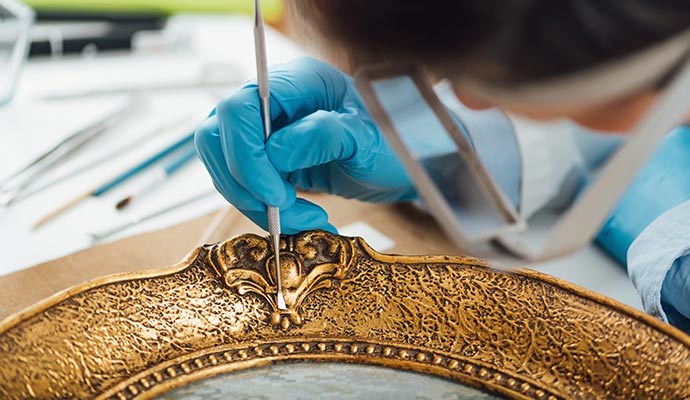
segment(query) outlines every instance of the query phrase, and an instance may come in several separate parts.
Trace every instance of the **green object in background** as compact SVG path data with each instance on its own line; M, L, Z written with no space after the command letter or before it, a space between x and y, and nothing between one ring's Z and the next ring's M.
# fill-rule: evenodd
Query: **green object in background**
M25 3L38 11L100 12L125 13L158 13L166 15L185 12L190 13L236 13L253 14L253 0L247 0L24 0ZM282 21L284 7L283 0L261 0L261 5L264 17L269 22L274 23Z

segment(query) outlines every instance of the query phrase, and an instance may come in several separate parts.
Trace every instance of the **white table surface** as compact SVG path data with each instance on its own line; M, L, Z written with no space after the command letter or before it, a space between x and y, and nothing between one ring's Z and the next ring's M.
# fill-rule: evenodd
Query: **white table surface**
M41 216L61 203L92 188L194 130L221 97L255 75L252 20L246 17L180 16L169 20L165 35L185 38L182 48L98 55L94 57L68 57L58 60L31 60L24 69L16 98L10 106L0 110L0 179L14 171L71 132L96 120L129 103L134 104L124 117L66 163L54 169L36 184L52 180L73 169L99 159L121 146L134 143L134 148L7 208L0 208L0 245L5 256L0 267L1 275L80 250L94 244L89 234L115 226L198 193L213 191L213 184L198 159L187 165L162 186L120 213L113 206L136 185L135 180L99 198L92 198L34 232L29 228ZM113 240L125 236L161 228L203 215L226 204L220 195L213 195L178 211L139 225L109 239ZM171 90L131 94L116 93L94 96L77 96L78 94L96 91L109 92L122 87L142 87L176 85L187 82L193 83L225 72L228 85L189 90ZM280 34L269 29L267 35L270 63L284 62L303 54L302 50Z
M1 275L80 250L93 245L90 233L106 229L193 194L211 190L213 186L201 164L195 160L157 190L124 212L115 212L114 203L127 192L127 185L101 198L89 200L37 231L31 231L30 226L39 217L60 203L91 188L98 183L194 129L220 98L238 84L255 75L251 20L243 17L181 16L170 20L166 33L175 38L184 37L184 48L173 51L166 50L57 60L32 60L26 67L20 83L18 95L11 107L0 110L0 179L19 167L33 156L89 120L100 117L126 102L136 102L136 106L126 117L89 145L68 163L52 171L49 180L72 168L103 156L113 149L134 141L140 143L131 150L8 208L0 208L0 243L5 257L0 267ZM569 257L529 266L534 269L564 279L632 306L641 310L639 297L623 268L593 245ZM228 85L210 89L178 90L130 95L120 93L58 100L44 99L69 96L94 90L109 91L125 86L132 87L196 82L210 74L221 74L228 73ZM111 240L172 225L207 213L226 203L219 195L213 195L176 212L139 225L111 238ZM303 54L302 50L276 32L269 30L267 36L270 63L283 62ZM152 135L156 129L167 125L166 129Z

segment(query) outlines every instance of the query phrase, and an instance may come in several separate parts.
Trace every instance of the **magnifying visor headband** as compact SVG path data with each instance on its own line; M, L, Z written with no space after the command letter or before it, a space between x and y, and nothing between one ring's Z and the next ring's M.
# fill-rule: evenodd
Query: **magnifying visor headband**
M690 45L690 32L686 32L660 45L625 60L554 82L554 86L542 84L508 90L488 87L477 88L521 103L545 104L552 100L593 101L655 84L673 71L672 75L648 113L639 120L625 142L597 171L597 176L578 196L571 206L557 215L557 219L544 226L523 219L476 153L463 129L463 124L451 115L435 93L425 71L413 64L359 64L355 76L357 87L373 118L401 159L427 207L454 243L466 253L483 257L491 256L512 261L523 260L542 260L566 254L584 246L593 238L642 165L649 157L665 134L682 122L690 107L690 61L687 56ZM436 143L433 154L420 150L430 146L416 146L420 143Z
M690 54L690 29L659 44L626 57L624 59L608 63L577 73L561 77L545 79L539 82L516 85L506 85L464 77L453 78L453 84L485 100L501 104L511 103L535 107L551 107L555 105L566 106L588 104L594 104L621 97L658 84L661 80Z

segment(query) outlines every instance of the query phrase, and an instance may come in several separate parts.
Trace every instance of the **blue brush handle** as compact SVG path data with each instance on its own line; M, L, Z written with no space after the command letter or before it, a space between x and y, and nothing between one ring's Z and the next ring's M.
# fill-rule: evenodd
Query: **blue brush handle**
M111 180L102 185L94 190L91 195L95 197L102 195L122 183L142 172L170 154L188 144L193 142L194 137L194 133L190 133L178 141L165 148L151 157L145 160Z
M170 176L193 159L197 158L197 154L194 146L190 146L190 149L184 152L177 158L170 163L163 166L164 172L165 170L166 175Z

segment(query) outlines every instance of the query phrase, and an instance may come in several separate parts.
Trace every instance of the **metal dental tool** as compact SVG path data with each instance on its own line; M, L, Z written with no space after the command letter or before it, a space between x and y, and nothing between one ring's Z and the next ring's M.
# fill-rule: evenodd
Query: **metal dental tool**
M128 115L129 111L134 107L136 103L128 102L103 118L73 133L20 169L0 181L0 206L8 206L27 190L35 180L43 176L65 161L86 144L105 132L113 125Z
M101 242L127 229L161 216L177 211L181 208L211 196L217 193L213 190L205 191L165 206L163 208L144 215L133 218L126 222L116 226L105 229L105 230L88 234L94 242Z
M271 136L271 129L270 94L269 86L264 26L259 0L255 0L254 4L255 8L254 19L254 34L257 72L258 90L262 108L264 132L266 141ZM279 255L280 249L280 220L279 209L276 207L268 207L268 215L269 233L272 239L275 263L277 287L277 308L283 310L287 308L285 302L282 290L281 276Z
M116 147L109 148L109 152L101 154L85 163L81 163L66 171L48 180L43 181L35 185L30 185L24 190L13 193L12 197L4 197L0 194L0 206L4 206L27 199L52 187L92 169L104 163L127 154L131 151L138 148L153 139L157 138L162 134L168 133L171 129L176 129L182 124L193 118L190 114L181 118L177 118L160 125L156 126L123 145Z
M99 197L135 177L138 176L154 167L161 161L183 148L192 144L194 139L194 133L190 133L149 157L124 171L114 177L108 179L97 186L63 204L42 217L34 223L32 229L36 229L83 201L91 197Z

